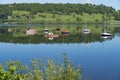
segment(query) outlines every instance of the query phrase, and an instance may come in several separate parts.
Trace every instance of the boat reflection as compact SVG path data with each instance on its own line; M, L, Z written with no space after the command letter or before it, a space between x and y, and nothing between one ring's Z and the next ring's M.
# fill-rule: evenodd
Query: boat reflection
M112 39L112 36L101 36L102 39Z
M59 34L53 34L53 32L48 32L50 33L46 33L44 37L50 39L48 40L53 40L54 38L58 38L59 36Z
M102 42L108 39L112 39L114 37L115 33L114 28L113 29L109 29L110 32L111 30L112 35L110 36L109 34L105 34L101 36L100 32L101 33L100 29L103 27L97 28L99 29L93 28L95 27L89 29L87 28L84 29L85 34L86 33L91 33L86 35L84 35L82 31L83 31L83 28L81 27L65 27L65 29L58 28L54 27L49 29L48 28L38 27L41 29L36 29L36 27L34 28L29 28L26 32L26 26L23 30L23 28L11 28L12 32L10 33L0 34L0 42L4 42L17 43L22 43L26 44L30 43L33 44L37 43L35 44L44 43L64 43L62 42L67 43L87 43L98 42ZM103 32L105 32L109 33L106 31L101 31ZM35 36L27 36L29 35L33 35ZM115 30L119 30L118 28ZM49 40L54 40L52 41ZM27 33L28 35L26 35Z
M53 37L49 37L48 40L53 40L54 38Z

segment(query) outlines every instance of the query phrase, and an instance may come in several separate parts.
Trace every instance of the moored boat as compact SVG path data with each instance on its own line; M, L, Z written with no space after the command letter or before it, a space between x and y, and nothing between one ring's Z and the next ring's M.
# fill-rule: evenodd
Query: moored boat
M99 35L104 36L112 36L112 34L105 32L103 32Z
M71 33L67 30L62 30L61 33L62 36L69 36L70 34Z
M33 35L37 34L35 29L31 28L32 29L28 29L26 32L27 35Z
M45 33L48 33L49 29L45 28L47 29L44 29Z
M83 33L88 34L90 33L90 29L83 29Z

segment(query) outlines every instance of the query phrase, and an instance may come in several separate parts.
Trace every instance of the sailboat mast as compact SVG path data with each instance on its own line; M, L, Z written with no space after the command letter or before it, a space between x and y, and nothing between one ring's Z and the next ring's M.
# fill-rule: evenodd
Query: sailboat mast
M31 21L30 18L30 14L29 17L29 29L31 25L30 26Z

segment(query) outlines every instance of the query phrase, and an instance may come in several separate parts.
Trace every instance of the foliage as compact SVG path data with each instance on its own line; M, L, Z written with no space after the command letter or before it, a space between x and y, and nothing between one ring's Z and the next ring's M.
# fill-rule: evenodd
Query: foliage
M82 71L80 66L79 65L77 70L75 70L73 65L67 57L66 54L63 55L64 59L64 63L56 62L49 58L47 60L47 64L44 63L40 60L42 59L33 59L32 62L32 68L29 68L28 65L24 65L20 63L22 62L16 61L11 61L11 60L6 63L6 71L5 69L1 64L0 67L0 80L82 80Z
M116 11L115 18L116 20L120 20L120 11L119 9L117 13Z
M10 17L12 15L12 11L9 7L9 5L0 5L0 19L7 19L9 15Z
M97 18L100 22L102 17L101 15L106 15L104 14L108 15L106 16L109 21L112 20L120 20L119 18L120 12L119 14L119 9L118 11L111 7L108 7L102 4L101 5L87 4L70 4L68 3L64 4L58 3L60 4L50 3L41 4L39 3L22 3L16 4L16 3L14 4L1 4L0 7L0 19L5 19L10 20L15 23L19 23L21 24L28 23L28 18L30 15L32 19L32 23L58 23L59 20L55 20L58 19L60 19L60 21L59 23L77 23L81 21L81 20L84 21L86 20L83 18L81 18L81 16L86 17L89 22L90 22L92 19L93 23ZM87 17L90 16L92 16L95 18L89 17ZM89 15L87 16L85 16L85 14L87 14ZM1 23L3 22L1 21L0 21ZM96 16L93 15L98 15ZM89 20L90 18L91 20ZM80 18L77 18L78 17Z
M68 4L70 3L64 4L59 3L61 4L50 3L42 4L37 3L33 3L27 4L28 3L24 3L22 4L12 4L13 10L20 10L29 11L35 13L39 13L37 12L43 13L48 12L46 13L51 13L56 14L56 13L61 15L62 14L69 14L74 13L78 14L87 13L91 14L98 13L105 14L106 12L106 14L110 13L114 14L115 11L116 10L111 7L108 7L104 5L101 4L101 5L84 4Z

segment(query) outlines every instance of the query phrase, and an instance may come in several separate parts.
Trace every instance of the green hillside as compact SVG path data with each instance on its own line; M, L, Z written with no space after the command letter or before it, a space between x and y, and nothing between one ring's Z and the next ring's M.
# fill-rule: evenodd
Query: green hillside
M13 4L7 5L9 4L0 5L0 23L4 23L21 24L36 23L47 24L68 23L77 23L81 24L86 23L102 23L104 21L109 22L120 21L120 13L119 9L118 11L111 7L108 7L104 5L100 5L86 4L51 4L53 3L45 4L34 3L26 4L28 3L24 3L20 4Z
M93 14L91 15L87 13L81 14L83 15L77 15L79 14L72 13L68 15L67 14L65 15L66 14L62 15L49 13L39 13L39 12L35 14L33 14L31 15L29 11L22 11L14 10L12 16L7 20L13 21L13 23L18 23L22 24L20 23L26 24L30 22L31 23L101 23L103 20L103 15L101 14ZM114 16L112 16L111 19L111 21L114 21Z

